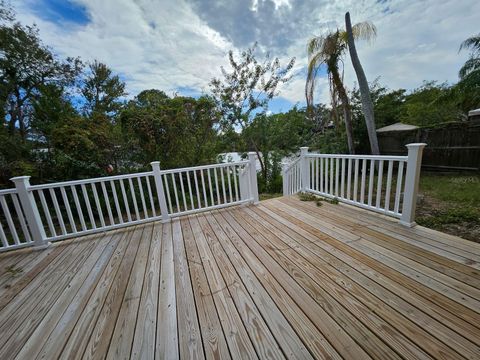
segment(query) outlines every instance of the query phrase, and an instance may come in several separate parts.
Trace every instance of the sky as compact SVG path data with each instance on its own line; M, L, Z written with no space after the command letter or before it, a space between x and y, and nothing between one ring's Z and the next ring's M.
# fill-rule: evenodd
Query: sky
M269 105L272 112L287 111L296 104L305 105L304 91L307 59L306 44L311 38L339 28L344 28L344 13L350 11L352 22L371 21L377 28L377 38L372 42L357 42L357 50L369 81L377 80L389 89L403 88L410 90L420 86L424 81L456 82L459 69L469 56L467 52L458 52L460 42L479 32L478 19L480 12L480 1L476 0L10 0L23 24L37 24L42 40L60 56L79 56L86 61L98 60L105 63L121 76L126 83L129 98L146 89L160 89L171 95L197 96L209 90L211 78L221 76L220 66L228 66L227 54L230 49L237 53L258 42L259 52L268 52L286 65L291 57L296 57L292 80L280 88L280 95ZM316 101L329 102L328 81L322 76L317 83ZM352 89L355 84L355 75L349 58L344 58L346 87Z

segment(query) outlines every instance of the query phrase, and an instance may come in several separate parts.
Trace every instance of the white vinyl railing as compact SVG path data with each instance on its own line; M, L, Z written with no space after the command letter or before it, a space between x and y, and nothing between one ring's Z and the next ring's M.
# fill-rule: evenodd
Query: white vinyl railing
M283 183L283 195L289 195L294 194L301 191L301 179L300 162L300 158L297 158L289 164L284 165L282 169Z
M308 153L308 147L301 148L301 156L291 164L284 165L283 176L283 182L284 195L290 195L302 191L330 198L335 198L345 203L399 218L404 225L413 226L422 153L425 144L408 144L408 156L385 156L326 154Z
M0 191L0 251L35 245L39 248L48 246L49 242L157 220L167 221L172 217L244 203L258 201L258 194L254 152L249 154L249 159L245 161L167 170L161 170L159 162L152 162L152 171L148 172L38 185L30 185L28 176L12 178L16 188Z

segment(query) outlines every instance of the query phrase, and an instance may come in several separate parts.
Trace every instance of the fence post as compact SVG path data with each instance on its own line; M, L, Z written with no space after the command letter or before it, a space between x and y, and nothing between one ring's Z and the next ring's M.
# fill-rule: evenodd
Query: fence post
M309 186L307 186L309 183L309 176L308 159L306 156L308 153L308 147L301 147L300 150L301 150L300 157L300 165L301 187L301 192L305 192Z
M22 176L16 177L10 179L15 185L20 202L33 240L34 246L37 249L43 249L49 246L50 244L46 239L46 235L40 215L35 200L33 193L30 190L30 176Z
M289 187L288 178L288 163L284 162L283 164L282 162L282 176L283 192L283 196L287 196L289 195L288 191Z
M249 152L248 154L249 164L250 186L250 196L253 201L254 205L255 204L259 202L258 187L257 181L256 162L256 153L254 152Z
M168 212L165 195L163 183L160 166L160 161L156 161L149 164L152 166L156 187L158 199L161 212L162 222L168 222L170 219Z
M413 143L405 145L408 149L408 154L407 167L405 181L405 188L403 202L402 215L400 220L400 224L410 227L416 226L415 219L415 215L419 182L423 149L428 144L422 143Z

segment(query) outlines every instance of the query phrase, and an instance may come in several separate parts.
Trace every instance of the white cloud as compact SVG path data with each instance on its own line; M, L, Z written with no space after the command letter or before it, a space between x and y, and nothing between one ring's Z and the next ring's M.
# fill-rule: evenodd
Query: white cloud
M28 3L19 9L19 19L26 23L38 23L43 40L63 56L78 56L87 61L97 59L107 64L126 78L128 90L132 95L143 89L157 88L170 92L182 87L200 90L207 87L212 77L219 74L220 65L226 64L226 52L233 46L218 33L207 26L194 14L190 6L181 0L158 3L146 0L136 2L129 0L81 0L77 1L85 6L90 16L90 22L84 26L73 26L66 28L58 24L46 21L31 11Z
M458 70L467 57L466 53L457 54L458 46L466 38L478 32L478 15L480 11L480 2L473 0L427 0L423 1L409 0L385 1L367 0L361 1L347 0L329 1L325 0L279 1L269 4L268 0L247 3L243 9L238 1L215 3L215 8L199 0L152 1L148 0L75 0L86 8L91 20L86 25L60 24L44 20L32 10L34 0L26 0L17 5L20 20L25 23L38 23L43 40L63 56L80 56L85 60L99 59L126 77L128 90L133 96L142 89L158 88L171 93L179 88L191 88L198 91L207 90L211 78L219 75L220 66L227 64L226 54L228 50L247 46L253 36L258 38L260 48L269 50L273 56L279 56L285 65L290 57L296 57L295 76L282 90L281 96L295 103L304 99L304 82L306 59L305 43L313 35L344 26L344 12L350 10L353 23L370 19L378 28L378 37L372 44L358 43L357 48L369 81L381 76L381 83L392 88L413 88L419 86L423 80L456 81ZM317 98L328 103L328 84L326 79L319 79ZM345 78L348 89L353 87L355 77L350 61L345 58Z

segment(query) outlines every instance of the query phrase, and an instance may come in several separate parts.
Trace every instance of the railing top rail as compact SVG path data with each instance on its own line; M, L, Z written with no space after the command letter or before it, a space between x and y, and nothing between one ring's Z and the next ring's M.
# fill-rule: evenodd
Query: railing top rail
M359 159L380 160L384 160L403 161L407 161L408 157L406 156L402 156L380 155L359 155L337 154L323 154L313 153L309 153L305 156L315 158L336 158L355 159Z
M293 167L293 166L299 162L301 158L299 157L297 158L286 165L285 170L286 171L287 171Z
M86 179L70 181L51 183L30 186L30 190L38 190L54 188L67 186L96 183L101 182L107 181L124 179L140 177L149 176L153 175L153 171L146 172L118 175L114 176L110 176L95 178Z
M183 168L177 168L173 169L161 170L161 174L165 174L183 172L188 171L201 170L215 168L227 167L231 166L244 165L250 164L248 160L243 160L245 161L232 162L222 163L207 165L191 167Z
M13 189L8 189L0 190L0 195L2 195L13 194L17 192L15 188L11 188Z

